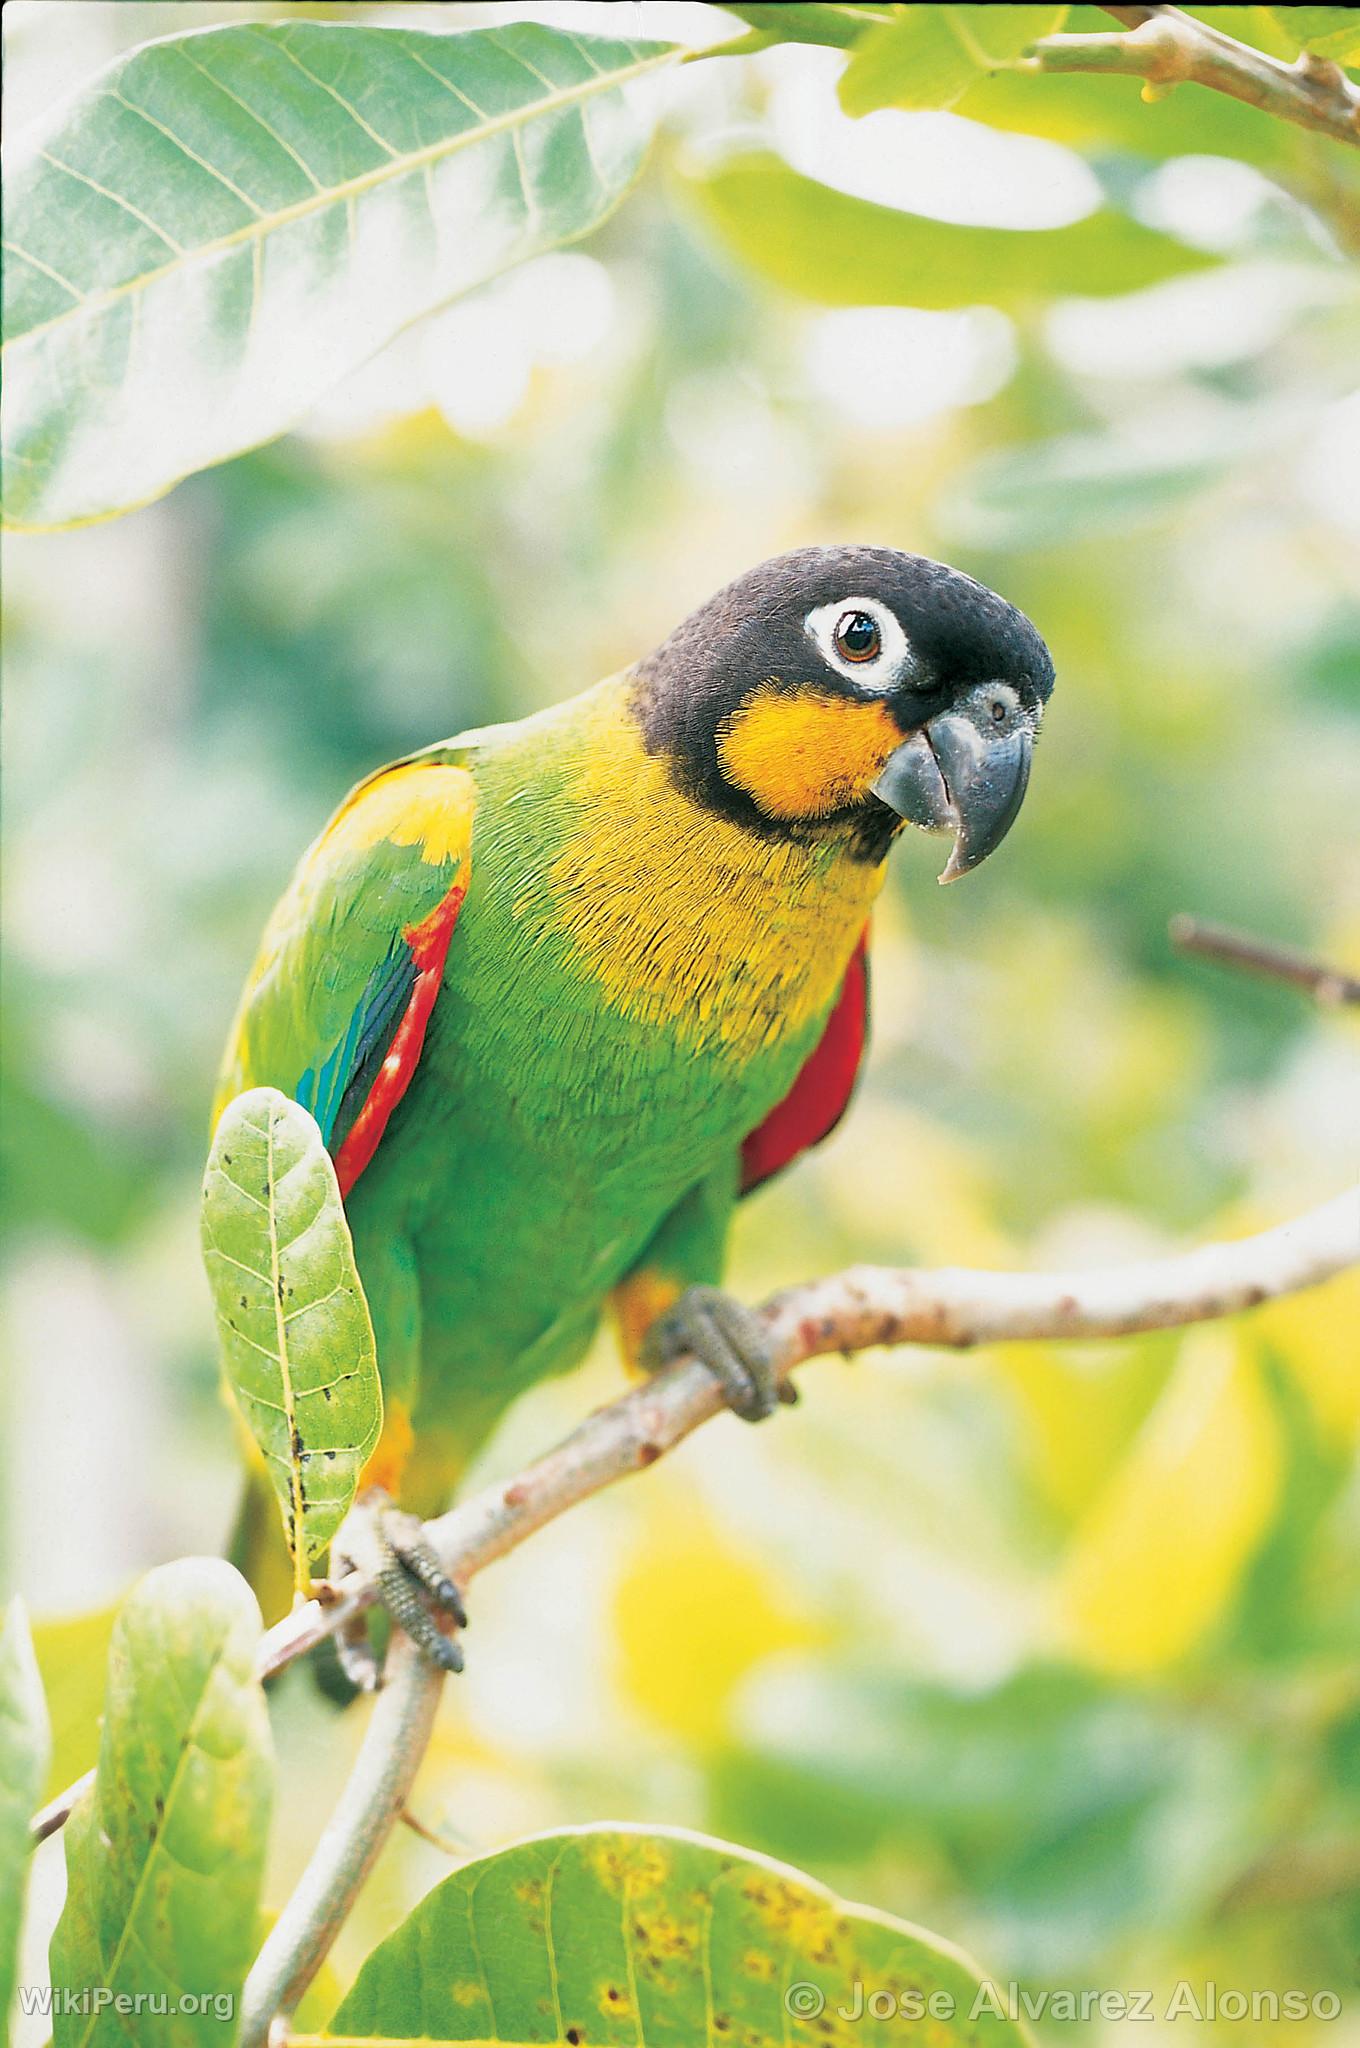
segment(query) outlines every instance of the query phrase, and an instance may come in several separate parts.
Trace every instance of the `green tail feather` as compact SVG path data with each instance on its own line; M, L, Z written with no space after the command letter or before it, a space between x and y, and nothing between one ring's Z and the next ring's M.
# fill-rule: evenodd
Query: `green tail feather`
M293 1595L293 1568L284 1537L278 1506L264 1470L252 1466L247 1472L235 1520L227 1546L227 1558L244 1575L257 1595L266 1626L288 1613Z
M282 1529L279 1509L266 1475L252 1466L247 1473L227 1549L227 1559L241 1571L257 1594L266 1625L278 1620L290 1610L293 1593L293 1570ZM335 1706L348 1706L357 1690L344 1674L332 1641L318 1645L305 1659L310 1676L318 1691Z

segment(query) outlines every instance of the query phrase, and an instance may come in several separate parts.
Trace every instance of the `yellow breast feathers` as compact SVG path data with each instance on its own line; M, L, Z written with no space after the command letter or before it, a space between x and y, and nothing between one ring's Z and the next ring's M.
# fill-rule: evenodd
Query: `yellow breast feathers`
M810 845L768 839L699 805L677 789L664 762L646 752L619 682L593 695L586 712L591 728L566 800L580 817L580 827L554 862L550 880L562 927L613 1007L643 1023L672 1025L687 1044L720 1046L740 1058L798 1031L831 1004L883 876L883 866L851 857L846 833Z

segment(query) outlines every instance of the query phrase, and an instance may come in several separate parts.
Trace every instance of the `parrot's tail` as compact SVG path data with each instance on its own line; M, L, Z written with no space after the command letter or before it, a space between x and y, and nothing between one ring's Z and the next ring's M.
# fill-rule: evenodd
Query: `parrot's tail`
M233 1528L227 1544L227 1558L246 1577L257 1595L266 1626L290 1612L294 1586L293 1567L283 1533L281 1517L263 1463L252 1462L248 1467ZM345 1707L356 1697L357 1689L342 1670L333 1641L327 1640L310 1651L305 1659L311 1678L320 1694L334 1706Z
M227 1558L246 1577L256 1594L267 1627L289 1611L293 1590L293 1573L278 1508L263 1464L252 1463L247 1470L235 1521L227 1546Z

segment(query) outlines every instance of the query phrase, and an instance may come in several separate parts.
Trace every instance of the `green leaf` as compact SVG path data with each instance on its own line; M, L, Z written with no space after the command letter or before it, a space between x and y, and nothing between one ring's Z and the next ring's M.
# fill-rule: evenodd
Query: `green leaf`
M15 1994L18 1953L30 1852L29 1822L42 1794L50 1745L46 1703L22 1601L12 1600L0 1625L0 2041L8 2040L8 2018Z
M1087 151L1119 149L1159 160L1179 153L1228 155L1265 168L1291 162L1298 135L1285 124L1262 118L1260 111L1219 93L1175 92L1150 104L1141 98L1141 81L1131 77L1000 73L977 77L955 109L961 115L1006 130L1045 137Z
M1237 407L1224 417L1193 431L1181 424L1172 435L1134 440L1115 434L1072 434L1021 446L983 459L945 494L937 508L943 532L974 547L1008 550L1050 547L1157 523L1237 468L1261 459L1288 432L1282 417Z
M840 48L850 48L866 31L892 21L896 9L890 6L815 4L815 0L772 0L772 4L729 5L725 9L771 40Z
M844 1902L802 1874L747 1851L682 1831L600 1827L536 1837L467 1864L443 1881L372 1954L330 2025L334 2035L387 2041L627 2044L626 2048L702 2041L813 2043L859 2037L854 2021L838 2023L836 2010L863 1993L918 2002L887 2027L871 2007L860 2016L874 2038L893 2043L929 2039L933 2048L1024 2042L1025 2030L998 2015L993 1994L979 1994L980 1974L968 1958L907 1923Z
M846 112L857 117L887 105L916 110L950 108L979 77L1012 64L1036 39L1059 30L1069 10L1067 6L975 5L911 5L896 10L896 19L862 37L839 83L840 100Z
M1300 45L1298 39L1284 32L1279 24L1282 10L1266 6L1215 5L1208 8L1190 7L1187 12L1237 42L1280 58L1288 58Z
M904 305L939 309L983 302L1006 307L1065 293L1100 296L1127 292L1216 260L1113 210L1102 210L1068 226L1042 231L954 225L848 196L793 171L772 153L752 152L731 157L713 171L683 181L701 215L731 251L760 275L821 305Z
M214 1135L203 1189L202 1240L228 1385L264 1457L280 1505L300 1587L308 1565L329 1543L353 1500L360 1472L381 1434L382 1398L373 1330L332 1163L312 1116L274 1088L259 1088L238 1096L223 1112Z
M1323 7L1292 6L1253 10L1267 13L1285 47L1292 54L1303 48L1340 65L1360 65L1360 11L1353 7Z
M158 497L186 475L272 438L409 323L524 259L583 235L614 208L639 169L650 129L620 88L681 54L667 46L585 38L527 23L461 33L292 20L234 25L148 44L112 66L42 129L19 138L7 168L5 294L5 521L18 529L49 529L111 515Z
M105 2004L94 2012L54 2012L54 2048L123 2048L134 2038L140 2048L221 2048L254 1949L273 1780L272 1750L263 1689L252 1674L261 1620L246 1581L221 1559L185 1559L153 1571L137 1585L118 1617L110 1648L105 1714L96 1781L66 1825L67 1900L50 1948L53 1991L101 1988L115 2000L143 1994L167 2001L167 2012ZM195 2013L177 2009L187 1992L200 2004Z

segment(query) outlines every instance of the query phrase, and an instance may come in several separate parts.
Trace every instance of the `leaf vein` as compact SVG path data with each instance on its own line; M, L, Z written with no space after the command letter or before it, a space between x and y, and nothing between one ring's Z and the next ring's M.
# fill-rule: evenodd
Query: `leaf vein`
M443 74L417 54L406 42L397 45L398 51L434 79L474 114L478 119L485 120L489 118L485 110L460 88L455 85Z
M227 1172L224 1166L219 1165L215 1169L232 1188L249 1202L258 1208L263 1209L267 1208L267 1203Z
M553 92L557 89L554 82L518 51L506 43L503 38L493 30L486 30L487 40L511 60L527 72L539 83Z
M576 109L578 117L587 158L598 187L602 194L609 195L611 190L598 159L589 120L589 103L583 103Z
M211 1253L255 1278L262 1284L269 1285L269 1276L263 1271L225 1251L213 1239L207 1248Z
M601 67L596 63L587 46L573 32L565 31L568 40L583 59L591 72L600 77L605 75ZM636 50L629 44L630 55L636 58Z
M344 1384L353 1379L364 1377L362 1370L358 1367L341 1374L329 1381L320 1383L314 1386L299 1389L298 1400L318 1395Z
M42 161L112 202L149 229L180 258L189 252L154 220L121 195L43 149L37 152ZM86 294L80 303L86 304L92 295ZM70 318L68 314L57 316L57 319Z
M285 1326L312 1310L325 1305L338 1296L348 1292L345 1282L339 1282L324 1295L303 1303L284 1314L283 1319Z
M542 211L535 193L524 150L522 133L517 129L512 132L512 145L518 177L526 213L525 231L531 238L536 234L542 220Z
M69 279L26 249L7 239L2 239L0 246L61 286L77 301L81 301L85 295Z
M283 1362L279 1354L269 1349L248 1336L238 1328L232 1328L230 1341L241 1343L259 1355L282 1367Z
M255 34L286 57L301 73L333 99L365 134L392 159L397 159L400 153L364 119L350 101L296 57L282 34L277 38L266 38L249 24L246 32Z
M197 62L181 44L171 46L183 60L237 106L269 136L271 140L289 155L318 193L324 189L310 166L297 150L255 109L244 99L234 92L207 67Z
M248 207L257 218L265 218L265 210L247 193L228 176L200 155L181 137L115 88L110 88L109 97L129 111L161 135L189 160L198 165Z
M274 1306L280 1377L290 1449L298 1439L294 1394L280 1294L280 1255L277 1224L277 1183L274 1158L275 1120L272 1114L267 1116L266 1160L266 1185L272 1190L267 1212L270 1255L271 1295ZM294 1456L290 1464L291 1531L295 1587L298 1593L305 1592L307 1576L307 1545L304 1520L305 1506L298 1463Z

